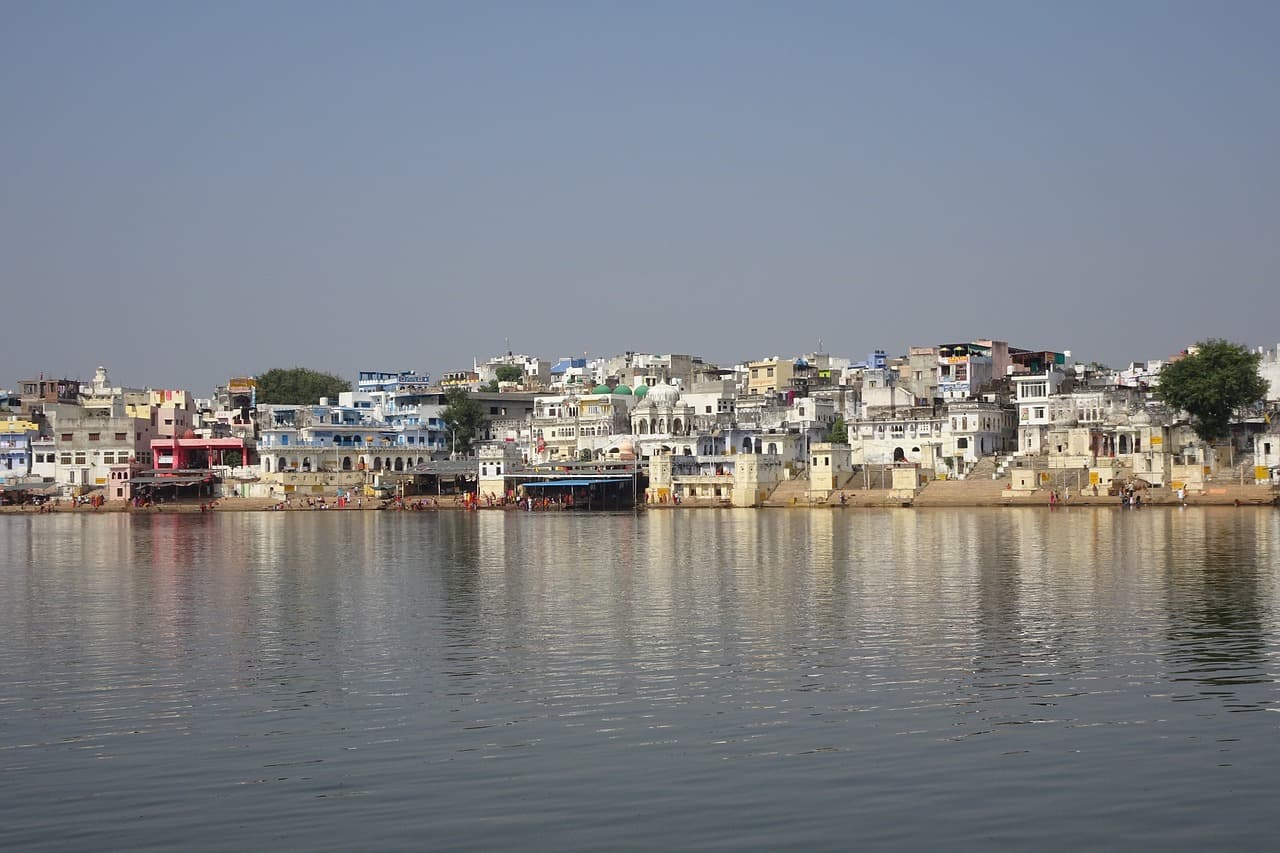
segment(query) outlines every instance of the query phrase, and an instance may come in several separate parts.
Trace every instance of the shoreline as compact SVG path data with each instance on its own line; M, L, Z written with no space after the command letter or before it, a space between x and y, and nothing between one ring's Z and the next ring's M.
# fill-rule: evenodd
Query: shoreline
M902 508L927 510L932 509L1044 508L1055 510L1075 507L1129 509L1178 507L1180 503L1174 493L1145 495L1140 507L1123 506L1118 496L1074 495L1051 506L1047 493L996 498L981 496L947 495L943 497L929 497L927 488L911 498L896 497L888 490L848 491L842 505L839 494L821 501L770 501L748 509L825 510ZM394 509L373 501L363 506L294 506L278 509L279 500L235 497L221 498L209 504L179 502L143 508L135 508L123 502L108 502L99 507L62 505L47 509L28 505L0 506L0 515L122 514L137 515L181 515L236 512L304 513L325 512L419 512L468 511L460 500L452 496L446 499L434 498L437 504L415 509ZM1182 507L1280 507L1280 493L1267 486L1231 486L1187 496ZM725 502L685 498L679 505L669 503L641 505L638 509L666 511L720 509L732 508ZM480 506L477 511L523 511L514 507Z

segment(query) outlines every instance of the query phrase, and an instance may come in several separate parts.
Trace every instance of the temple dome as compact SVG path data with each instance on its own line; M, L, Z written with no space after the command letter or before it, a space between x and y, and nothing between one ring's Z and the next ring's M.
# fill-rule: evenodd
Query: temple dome
M624 384L620 384L614 388L612 393L619 395L633 395L632 389L628 386Z
M636 387L633 393L636 398L644 398L648 394L649 388L647 385L641 384Z
M647 400L656 403L665 403L670 404L675 402L679 396L679 390L673 386L663 383L655 386L651 388L647 396Z
M605 384L601 383L594 388L592 393L597 394L611 394L611 389Z

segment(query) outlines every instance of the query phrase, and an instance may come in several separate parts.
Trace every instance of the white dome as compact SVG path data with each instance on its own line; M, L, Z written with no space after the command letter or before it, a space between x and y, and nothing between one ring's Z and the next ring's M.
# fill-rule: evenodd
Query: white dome
M662 383L652 387L646 396L645 400L652 403L656 403L673 404L678 398L680 393L678 389L668 384Z

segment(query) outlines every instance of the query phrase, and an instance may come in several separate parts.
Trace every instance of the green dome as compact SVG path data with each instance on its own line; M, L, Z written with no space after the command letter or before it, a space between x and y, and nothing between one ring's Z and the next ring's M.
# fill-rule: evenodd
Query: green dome
M641 385L637 386L633 393L635 397L642 398L647 395L649 389L648 385Z
M592 393L597 394L611 394L611 389L607 385L602 383L602 384L596 386Z
M632 395L633 393L632 389L628 386L624 384L620 384L612 390L614 394L623 395Z

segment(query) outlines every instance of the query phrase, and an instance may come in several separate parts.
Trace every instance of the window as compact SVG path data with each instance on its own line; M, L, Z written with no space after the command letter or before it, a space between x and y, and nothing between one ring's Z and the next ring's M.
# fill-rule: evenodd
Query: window
M75 454L75 465L86 465L86 452L82 451L77 451Z
M1043 419L1045 416L1045 407L1035 407L1035 417L1038 419Z
M72 457L70 453L67 453L61 453L59 457L59 464L66 466L72 465Z
M962 449L968 449L968 439L965 437L961 437L957 439L957 448Z
M73 440L73 433L62 433L60 436L60 440L64 442L69 442Z
M126 439L127 433L123 432L118 432L114 434L114 440L120 442L125 441Z
M93 432L88 434L88 441L100 441L100 433Z

